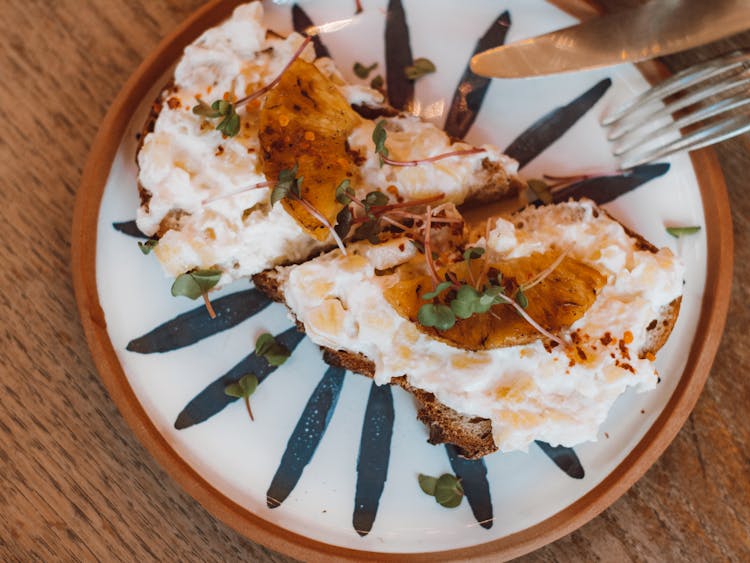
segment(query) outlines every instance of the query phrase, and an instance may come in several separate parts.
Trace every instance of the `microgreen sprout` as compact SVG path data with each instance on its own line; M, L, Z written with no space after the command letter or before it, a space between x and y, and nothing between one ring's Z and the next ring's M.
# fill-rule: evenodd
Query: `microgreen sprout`
M380 164L382 166L389 153L387 147L385 147L385 142L387 138L387 133L385 129L385 120L381 120L376 123L372 136L372 139L375 146L375 153L380 156Z
M148 255L158 244L158 239L151 238L144 242L138 241L138 246L141 251L144 255Z
M282 169L279 173L279 177L271 193L270 200L271 207L282 200L287 198L298 203L307 210L310 215L327 228L343 255L348 255L341 237L329 220L308 201L301 194L301 185L303 180L303 176L297 177L298 166L296 163L292 169Z
M351 188L351 184L349 179L343 179L337 187L335 193L335 197L338 202L344 205L348 205L354 200L355 194L354 190Z
M528 306L528 300L523 290L523 287L519 287L516 293L515 298L516 303L523 309L526 309Z
M499 293L498 298L499 298L506 303L514 307L519 314L536 330L549 339L564 347L565 347L565 343L559 338L548 331L538 323L515 301ZM499 320L502 320L493 312L489 310L489 314Z
M479 274L476 279L471 278L474 284L475 289L479 290L484 282L484 280L487 275L489 268L489 261L485 254ZM484 236L485 240L489 240L489 238L491 227L492 218L488 218L485 224L485 234Z
M291 354L290 350L282 344L270 333L263 333L257 338L255 346L255 354L265 358L269 365L277 367L285 363Z
M241 188L232 192L220 195L205 200L201 203L204 206L223 199L229 198L258 189L268 188L275 186L275 182L264 181L256 184Z
M667 227L666 229L667 233L676 238L687 235L695 234L701 230L701 226L683 226L681 227Z
M297 177L298 167L296 163L292 169L282 169L279 173L278 179L270 195L270 205L272 206L283 199L291 196L300 198L300 187L304 177Z
M374 218L376 216L371 211L373 207L381 207L385 206L388 202L388 198L383 192L379 191L372 191L367 194L365 198L362 202L364 206L364 209L370 218Z
M406 161L393 160L389 156L389 151L385 144L387 137L387 133L385 127L385 120L380 120L376 125L373 131L372 138L375 148L375 153L379 155L381 167L384 163L393 166L407 167L416 166L423 164L436 162L440 160L453 157L473 155L485 152L483 148L475 148L453 151L426 158Z
M216 129L223 133L226 137L233 137L239 132L240 126L240 120L239 116L236 112L236 105L223 99L216 100L210 105L199 98L197 105L192 108L194 114L207 118L217 118L222 117L221 121L217 124Z
M444 199L442 194L419 199L394 203L390 203L387 195L378 190L367 193L363 199L358 201L348 179L343 181L337 186L335 194L336 200L346 206L337 216L336 231L343 238L347 236L351 227L355 225L354 239L366 239L375 244L379 243L379 234L382 228L381 222L387 223L406 233L415 233L415 229L399 221L395 218L404 214L410 220L423 219L423 215L408 213L405 209L418 207ZM453 222L459 219L453 219L435 218L435 222ZM356 218L352 213L350 206L358 208L361 212Z
M473 259L482 257L485 253L485 249L481 247L469 247L465 249L463 256L466 263L467 271L472 282L472 283L476 283L471 266L471 260Z
M354 232L354 237L357 239L366 239L372 244L378 244L380 241L379 234L381 231L381 227L377 219L369 219L361 224Z
M455 325L455 315L449 306L438 304L429 303L421 306L418 312L418 319L419 323L426 327L433 327L439 330L447 330L451 328Z
M173 296L184 296L194 300L202 296L204 300L209 316L213 319L216 315L208 297L208 291L218 283L222 274L221 270L213 269L196 269L180 275L176 278L171 288L171 292Z
M432 208L428 205L426 210L425 233L423 242L425 251L424 254L425 255L428 267L428 271L433 281L433 284L436 289L438 282L438 277L433 257L431 246Z
M362 79L367 79L372 71L378 66L377 61L369 66L366 66L359 62L355 62L353 66L353 71L356 76Z
M228 137L236 136L240 130L240 119L236 109L262 96L278 84L281 78L291 65L302 53L308 44L312 41L312 37L307 37L298 48L279 74L269 83L258 90L234 102L222 99L216 100L210 104L200 99L192 109L193 113L208 119L222 118L220 122L216 125L216 129Z
M351 229L353 217L349 205L345 205L337 215L336 219L336 223L334 228L339 237L342 239L346 237Z
M551 264L528 281L522 284L521 288L523 291L527 291L542 281L554 271L562 262L572 249L572 245L561 253Z
M436 72L436 67L432 61L426 58L421 57L414 60L413 64L405 67L404 72L406 76L409 80L416 80L428 74Z
M249 397L256 391L259 382L255 374L246 374L239 379L236 383L229 384L224 391L227 396L243 399L250 419L254 421L254 417L250 406Z
M464 495L464 491L461 483L461 479L452 474L443 474L438 478L421 474L419 474L418 479L419 485L422 491L426 494L434 497L436 502L442 506L448 508L454 508L460 505Z
M422 299L427 300L431 300L435 298L444 291L449 288L453 287L453 282L449 281L445 281L438 284L434 291L426 293L422 297Z

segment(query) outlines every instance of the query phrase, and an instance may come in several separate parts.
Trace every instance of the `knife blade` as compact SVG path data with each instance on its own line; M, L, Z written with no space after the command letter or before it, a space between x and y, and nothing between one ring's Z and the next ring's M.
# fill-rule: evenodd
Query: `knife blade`
M643 6L598 17L580 24L483 52L471 58L471 68L474 73L489 77L512 78L530 77L592 69L628 62L635 62L669 54L705 44L750 28L750 0L654 0Z

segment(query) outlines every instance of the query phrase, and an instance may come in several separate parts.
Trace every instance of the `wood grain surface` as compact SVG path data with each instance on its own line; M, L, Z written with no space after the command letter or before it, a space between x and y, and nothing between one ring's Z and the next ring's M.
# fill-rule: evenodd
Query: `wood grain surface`
M2 336L0 351L0 561L79 560L292 561L247 540L216 520L166 476L128 429L103 388L91 361L77 315L70 274L70 231L75 193L90 144L109 105L129 75L165 35L203 3L198 0L4 0L0 20L0 200ZM717 148L731 198L736 252L732 301L726 330L712 373L696 408L675 441L647 474L611 508L576 532L525 557L522 561L750 561L750 349L746 337L750 319L750 201L747 195L750 166L750 137L729 141ZM675 70L733 47L750 47L750 32L719 43L667 58L667 64ZM601 1L614 10L633 4L636 0Z

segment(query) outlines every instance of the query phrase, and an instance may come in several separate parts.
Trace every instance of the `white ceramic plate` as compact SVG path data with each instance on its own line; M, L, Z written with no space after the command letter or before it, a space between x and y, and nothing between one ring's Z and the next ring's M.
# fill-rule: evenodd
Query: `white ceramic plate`
M670 246L686 263L685 295L676 329L656 360L662 383L650 394L627 393L618 400L595 441L574 448L586 475L576 480L560 469L535 445L528 453L494 454L485 458L490 497L474 499L486 514L491 501L492 519L480 526L467 501L449 511L419 490L416 475L453 472L445 447L428 445L426 428L416 420L412 399L398 388L393 390L395 416L385 485L371 531L362 537L352 525L361 433L371 382L348 373L323 438L295 487L279 508L268 508L266 494L300 416L326 369L318 349L305 338L287 363L267 378L251 398L256 421L251 423L241 402L234 402L202 423L178 431L174 424L180 413L193 398L247 356L260 332L279 333L292 326L283 307L276 303L229 329L170 352L145 354L127 350L128 343L176 316L199 307L199 303L170 297L170 282L154 258L143 256L132 238L112 226L133 219L138 204L135 163L136 135L165 78L153 81L154 72L175 62L174 51L211 19L205 8L184 33L171 37L131 81L104 129L122 134L108 141L115 158L89 166L82 193L76 223L79 266L95 269L96 294L89 295L76 280L81 308L96 361L121 409L144 411L148 421L131 425L150 425L148 447L160 449L187 465L173 474L224 519L235 518L205 499L207 494L232 502L233 510L272 524L271 529L293 532L280 543L253 534L257 540L299 555L312 553L288 548L310 540L337 547L381 553L420 553L459 549L493 542L486 552L512 553L502 541L524 530L537 530L538 540L526 538L520 551L550 540L602 510L646 469L681 425L692 403L656 447L642 438L667 419L662 415L683 375L701 314L709 259L703 199L689 155L669 157L670 171L606 205L611 213L658 246ZM604 112L648 86L636 67L623 65L608 69L530 80L493 81L467 140L475 144L490 142L503 148L541 117L573 100L606 77L613 83L592 109L521 171L526 178L616 169L598 119ZM404 1L413 52L435 62L439 71L416 82L416 99L423 115L441 126L457 84L478 39L501 12L508 10L511 20L506 43L576 23L570 15L541 0L475 0L470 7L452 0ZM378 61L382 70L386 2L365 1L365 10L356 24L322 38L339 67L353 82L352 63ZM315 24L352 16L354 3L349 0L320 0L302 5ZM291 31L290 7L266 4L269 27L283 33ZM716 346L698 351L706 368L690 380L688 394L694 401L704 381ZM664 231L667 224L704 225L702 232L677 241ZM81 249L87 228L84 214L96 223L96 256ZM89 324L88 309L99 299L107 329ZM628 463L642 466L633 472L621 464L640 442L649 454ZM101 341L109 339L119 364L99 360ZM250 282L238 282L218 292L213 300L250 288ZM543 530L538 525L561 513L565 520ZM125 127L123 108L138 106ZM120 397L129 386L138 404ZM581 507L594 491L600 502ZM721 303L711 318L722 321ZM92 188L97 175L107 183ZM318 545L312 550L337 552ZM155 454L170 469L164 455ZM142 86L150 78L150 92Z

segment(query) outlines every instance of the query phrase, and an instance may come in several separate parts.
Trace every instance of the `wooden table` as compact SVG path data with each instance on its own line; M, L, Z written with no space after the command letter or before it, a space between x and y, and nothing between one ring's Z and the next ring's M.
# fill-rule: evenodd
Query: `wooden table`
M166 475L134 437L108 397L92 364L78 319L69 269L69 237L75 193L90 145L102 117L125 80L159 40L201 4L201 0L5 0L0 21L0 181L2 320L0 427L0 560L156 560L224 561L228 560L279 561L290 560L247 540L213 518ZM717 148L731 197L736 249L734 288L726 332L711 375L699 403L675 441L647 474L619 501L580 530L524 558L528 561L594 560L750 560L750 347L747 340L750 323L750 141L746 135ZM749 32L724 42L667 59L677 69L733 46L750 46ZM636 1L609 1L609 7L622 7Z

